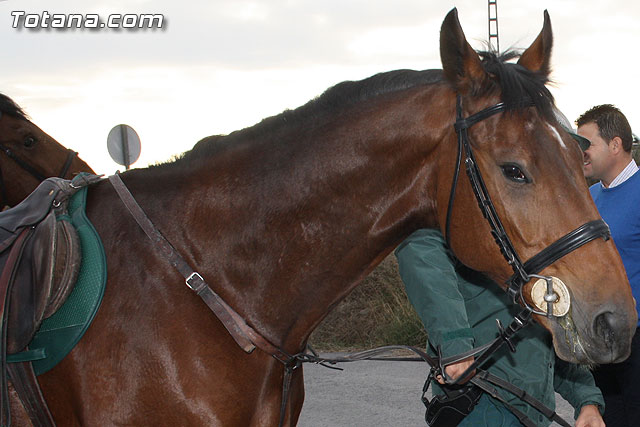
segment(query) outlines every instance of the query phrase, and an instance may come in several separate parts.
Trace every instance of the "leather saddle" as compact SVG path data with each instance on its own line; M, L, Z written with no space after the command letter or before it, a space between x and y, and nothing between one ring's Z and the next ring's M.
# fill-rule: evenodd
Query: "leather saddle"
M42 182L37 189L18 205L0 213L0 417L0 425L10 425L11 421L8 382L9 375L18 395L34 426L51 427L55 425L41 392L32 366L28 346L45 319L53 314L64 302L73 289L79 272L81 259L81 248L79 236L69 220L68 209L69 198L81 188L102 179L94 175L79 175L72 181L56 178L49 178ZM17 360L7 364L7 355L17 356Z
M44 319L52 315L62 304L73 288L79 269L81 257L81 250L78 235L72 224L64 219L68 197L76 191L70 191L69 181L53 178L44 181L35 191L16 207L0 213L0 266L2 270L0 288L6 287L4 305L5 315L6 341L5 354L12 354L22 351L30 342Z

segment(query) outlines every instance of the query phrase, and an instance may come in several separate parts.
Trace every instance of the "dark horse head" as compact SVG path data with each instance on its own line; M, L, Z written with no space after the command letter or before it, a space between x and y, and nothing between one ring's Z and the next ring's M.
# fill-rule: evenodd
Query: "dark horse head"
M463 99L464 117L486 108L488 104L502 102L506 104L506 112L483 120L469 128L469 136L481 171L486 174L486 183L490 196L501 201L495 205L507 234L523 260L531 259L561 237L584 224L599 219L599 215L590 197L581 167L582 157L577 145L557 123L552 112L553 100L545 85L549 77L552 35L549 17L545 10L544 28L532 45L524 52L516 63L507 62L490 54L476 54L466 41L454 9L443 22L441 41L441 55L446 79ZM599 238L561 258L544 269L543 275L559 278L567 286L562 288L568 295L563 315L555 317L538 316L538 321L553 334L556 353L565 360L587 363L609 363L626 359L630 350L630 342L637 318L625 273L613 243ZM486 221L477 214L480 210L476 208L457 208L453 204L454 227L451 233L453 251L468 265L486 273L503 284L513 272L507 264L496 265L495 260L499 258L498 246L480 236L490 231ZM532 280L524 286L523 296L528 303L541 305L532 289L536 280ZM438 224L444 225L444 201L451 195L440 193L438 199ZM464 180L461 197L472 199L473 193L468 181ZM450 171L443 167L438 173L438 182L450 181ZM470 238L467 232L471 227L478 234ZM523 106L524 99L536 107ZM468 244L472 240L481 244Z
M462 174L456 187L452 183L458 160L458 137L453 123L504 102L504 106L466 129L484 184L514 249L526 261L574 230L600 219L583 177L581 149L553 117L553 99L546 88L553 35L547 14L541 34L515 63L491 54L480 56L468 45L454 10L443 21L440 47L443 70L389 72L358 82L343 82L304 106L267 119L253 127L204 141L179 159L163 165L124 172L121 177L156 226L234 311L262 336L291 355L303 350L310 334L333 307L395 247L418 228L445 227L450 212L449 236L453 250L464 263L504 284L514 273L496 244L468 180ZM283 365L260 347L248 355L238 346L208 307L183 284L183 279L153 247L122 204L109 181L90 187L87 213L102 237L109 265L107 289L101 307L85 336L60 364L39 378L55 418L63 425L163 424L264 426L278 424L283 396ZM539 274L562 280L562 301L567 311L550 318L537 314L537 320L552 333L557 354L566 360L589 363L612 362L626 358L638 317L622 262L611 240L596 238L540 269ZM284 424L296 424L304 397L302 368L293 371ZM520 292L522 304L537 304L528 281ZM455 198L449 210L452 186Z
M54 176L69 178L82 171L93 173L92 169L72 151L63 146L33 123L29 119L22 109L10 98L0 93L0 205L15 206L33 191L43 179Z

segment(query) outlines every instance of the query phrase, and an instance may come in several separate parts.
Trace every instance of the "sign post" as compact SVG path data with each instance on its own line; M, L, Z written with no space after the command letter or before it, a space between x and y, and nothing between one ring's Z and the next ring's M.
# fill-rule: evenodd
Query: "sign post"
M141 152L141 144L139 136L133 128L125 124L120 124L111 129L107 138L107 145L108 151L112 159L117 163L124 166L128 170L132 164L138 160Z

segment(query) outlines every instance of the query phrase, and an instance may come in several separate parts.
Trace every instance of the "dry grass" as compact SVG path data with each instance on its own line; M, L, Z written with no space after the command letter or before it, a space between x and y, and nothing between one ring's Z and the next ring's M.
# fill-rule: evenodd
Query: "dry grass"
M401 280L397 271L397 262L394 256L390 255L346 298L333 310L311 336L310 343L318 349L325 351L346 351L366 349L384 345L400 344L405 345L425 346L426 336L421 322L408 300Z

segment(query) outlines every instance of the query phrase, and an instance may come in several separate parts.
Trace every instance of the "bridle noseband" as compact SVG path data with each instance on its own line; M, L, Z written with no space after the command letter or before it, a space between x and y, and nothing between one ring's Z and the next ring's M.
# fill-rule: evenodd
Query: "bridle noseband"
M587 243L598 238L609 239L610 233L608 225L601 219L588 222L570 232L545 248L526 262L522 262L504 228L489 194L474 156L468 133L468 129L475 124L507 109L506 105L500 102L466 118L463 117L461 96L457 94L456 109L456 120L454 127L458 138L458 151L446 218L445 232L447 245L451 248L450 235L451 214L455 197L462 154L464 150L466 171L480 209L490 225L492 234L502 254L515 273L507 281L507 291L514 302L518 302L533 313L549 317L553 316L552 305L556 296L553 288L552 277L538 275L538 273L565 255L577 249ZM546 312L537 309L529 304L525 299L523 293L523 286L533 278L543 279L547 285L547 292L544 297L548 304ZM525 99L521 103L522 108L534 106L533 102L529 99Z
M0 144L0 152L4 153L5 155L33 177L40 182L44 181L47 177L42 174L31 165L16 155L15 152L8 147L1 143ZM64 164L58 176L60 178L65 178L74 159L78 153L71 149L67 149L68 153ZM1 167L0 168L0 194L2 198L0 207L8 204L8 199L6 195L6 190ZM0 112L0 119L2 116L2 112Z

